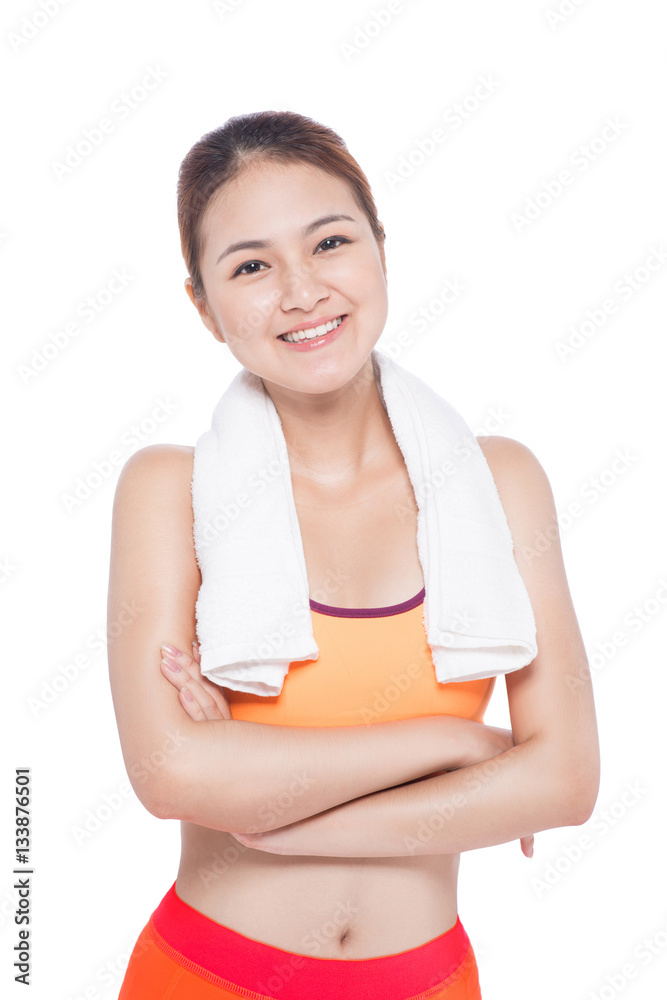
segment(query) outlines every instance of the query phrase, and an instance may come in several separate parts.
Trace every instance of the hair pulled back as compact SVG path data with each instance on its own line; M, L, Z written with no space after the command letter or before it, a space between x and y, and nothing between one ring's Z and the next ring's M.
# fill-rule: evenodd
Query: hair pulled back
M177 211L182 253L191 279L195 298L205 298L200 262L202 246L202 220L213 197L222 186L235 178L252 163L262 158L283 163L307 163L339 178L348 184L357 203L366 216L379 247L382 263L385 268L384 242L385 236L367 178L339 135L327 126L294 112L268 110L231 117L220 127L205 134L189 151L180 165L177 189Z

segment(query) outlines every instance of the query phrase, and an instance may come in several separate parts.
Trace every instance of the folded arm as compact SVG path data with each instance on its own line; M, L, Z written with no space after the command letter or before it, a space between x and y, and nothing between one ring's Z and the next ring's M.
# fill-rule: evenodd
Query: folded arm
M510 439L499 437L484 440L484 452L496 482L514 542L515 558L529 595L536 622L538 654L530 664L505 676L514 745L492 758L452 772L423 779L403 787L378 791L278 830L248 837L245 842L268 852L328 856L396 856L423 853L453 853L499 844L549 828L581 824L591 815L598 794L600 767L598 738L590 671L565 574L553 497L547 476L530 449ZM552 538L548 548L536 542Z
M306 856L341 857L374 857L456 853L504 843L517 839L527 840L540 830L583 823L590 814L591 794L545 768L549 758L532 739L488 760L398 787L369 794L295 823L265 832L235 836L249 847L272 853Z
M450 767L463 766L471 756L469 735L484 726L453 716L432 716L379 723L365 727L284 727L236 720L196 719L187 716L177 688L160 671L160 644L165 640L186 651L195 637L195 605L201 579L194 552L191 493L192 449L160 445L140 450L128 460L120 475L114 501L108 606L110 683L124 760L133 788L144 805L157 817L182 819L222 831L266 830L289 824L370 793Z

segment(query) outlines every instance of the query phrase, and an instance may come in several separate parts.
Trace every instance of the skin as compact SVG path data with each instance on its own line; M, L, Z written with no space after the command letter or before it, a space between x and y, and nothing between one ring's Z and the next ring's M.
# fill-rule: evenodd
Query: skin
M252 167L221 190L207 210L203 227L204 247L200 263L206 298L195 299L190 278L185 281L186 291L212 335L227 347L241 365L260 376L280 416L293 472L309 486L351 491L359 487L359 474L365 470L374 486L373 474L385 459L387 424L379 420L381 405L377 391L369 391L372 378L370 354L383 330L388 313L387 280L381 254L367 219L343 182L307 165L261 165ZM275 339L277 335L314 318L348 313L348 329L343 350L290 351ZM256 236L273 241L275 250L237 251L216 264L218 256L230 243ZM333 213L350 215L355 221L332 222L304 240L300 230L311 221ZM337 236L350 242L319 245L322 239ZM234 276L234 271L245 264L247 273Z
M216 720L223 721L232 719L231 709L221 687L213 683L201 673L201 658L198 644L194 641L191 653L180 650L172 644L161 644L161 669L164 677L178 690L181 706L188 717L194 721ZM232 831L235 838L242 844L271 853L284 854L325 854L323 847L317 845L317 821L302 821L272 830L247 834L239 831ZM504 750L514 745L511 730L485 726L487 730L492 731L499 738ZM527 857L532 857L534 852L534 835L520 838L522 853ZM491 745L480 742L476 759L481 762L492 758ZM353 823L362 821L362 813L358 821L352 818Z
M505 677L513 731L470 723L466 759L446 774L406 782L308 813L273 830L234 830L193 820L179 803L200 774L195 756L189 771L165 771L164 787L176 790L154 814L182 818L184 848L176 888L181 898L219 922L278 947L307 954L289 923L244 908L244 889L261 875L264 895L274 892L281 913L288 892L323 924L329 911L320 900L356 893L358 918L349 921L340 937L318 951L319 957L365 958L415 947L452 926L456 917L456 879L460 851L518 839L526 856L531 856L534 831L585 821L594 809L599 777L597 735L587 661L565 577L558 537L536 563L523 554L557 519L545 471L528 448L506 437L478 438L490 468L515 542L515 557L535 611L539 654L530 665ZM412 597L424 583L416 547L416 504L404 462L376 389L370 356L387 320L387 279L381 253L366 218L343 182L309 166L256 163L220 191L206 211L201 266L206 298L196 299L189 278L184 287L207 329L245 367L260 377L279 414L287 446L311 595L322 587L330 568L340 560L349 570L347 583L330 603L350 607L386 606ZM230 723L231 713L223 690L200 675L198 651L184 647L185 630L163 638L161 675L177 694L183 719L198 727ZM481 786L426 845L421 856L406 858L405 837L433 813L433 802L448 802L476 774ZM285 348L276 335L315 319L346 314L346 331L328 346L304 353ZM178 531L191 541L192 513L188 498L193 449L172 448L168 459L155 454L178 487ZM248 848L229 876L200 893L196 865L236 843ZM148 483L136 477L124 487L128 510L139 504ZM235 251L218 262L219 255L234 241L266 239L271 246ZM302 229L314 220L333 213L352 216L305 235ZM196 565L188 554L189 593L197 594ZM386 897L401 894L402 908L394 921ZM392 511L397 503L410 512L399 525ZM483 769L492 758L501 765L489 779ZM122 716L121 694L128 675L114 682ZM288 861L269 864L272 855L291 855ZM565 683L576 667L578 685Z

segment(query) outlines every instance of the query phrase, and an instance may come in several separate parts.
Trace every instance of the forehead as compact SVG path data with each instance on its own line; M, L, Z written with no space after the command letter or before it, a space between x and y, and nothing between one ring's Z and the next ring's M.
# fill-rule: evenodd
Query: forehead
M204 248L212 236L231 240L247 238L271 238L272 234L296 232L319 215L337 212L344 212L360 219L361 213L347 182L309 163L281 163L264 159L246 166L237 177L223 185L212 198L202 220L202 244Z

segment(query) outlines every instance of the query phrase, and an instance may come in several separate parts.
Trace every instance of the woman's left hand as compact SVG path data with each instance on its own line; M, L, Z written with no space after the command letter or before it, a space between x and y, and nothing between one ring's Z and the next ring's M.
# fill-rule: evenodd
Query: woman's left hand
M193 721L213 720L232 720L231 712L222 688L201 674L201 658L197 644L193 643L192 656L171 645L162 644L161 649L161 673L179 692L179 700L182 707Z

